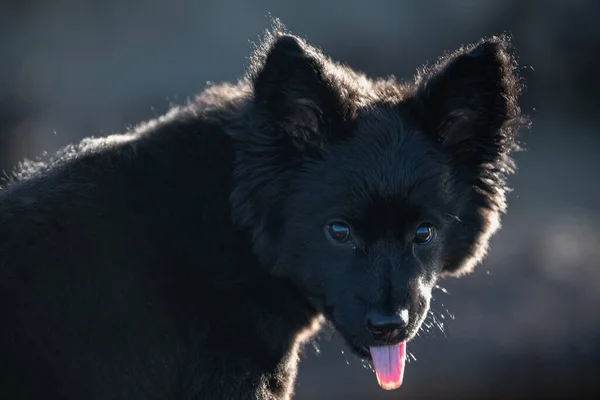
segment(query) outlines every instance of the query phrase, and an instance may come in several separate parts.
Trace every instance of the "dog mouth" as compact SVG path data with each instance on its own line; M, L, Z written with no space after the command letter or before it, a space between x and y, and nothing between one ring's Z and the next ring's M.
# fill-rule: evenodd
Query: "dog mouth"
M346 343L350 348L354 354L363 360L370 362L375 372L379 386L385 390L394 390L400 388L403 382L406 363L407 349L407 343L412 337L412 329L408 329L399 337L394 341L377 341L365 344L363 340L357 340L358 338L351 335L343 328L343 324L339 325L336 318L330 318L336 315L330 307L325 314L327 319L331 322L333 327L342 334Z

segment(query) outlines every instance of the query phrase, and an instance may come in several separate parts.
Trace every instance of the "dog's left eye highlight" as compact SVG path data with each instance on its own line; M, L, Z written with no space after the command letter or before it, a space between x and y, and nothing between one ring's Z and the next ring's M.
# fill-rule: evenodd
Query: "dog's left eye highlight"
M336 242L341 243L346 243L351 241L352 237L350 228L348 224L341 222L334 222L327 225L326 230L329 237Z

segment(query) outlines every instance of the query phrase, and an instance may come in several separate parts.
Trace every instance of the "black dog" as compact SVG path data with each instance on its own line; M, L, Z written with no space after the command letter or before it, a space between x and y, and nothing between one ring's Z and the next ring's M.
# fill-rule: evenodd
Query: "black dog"
M248 76L236 84L208 88L193 104L179 108L126 134L86 140L69 147L45 164L25 163L0 193L0 399L287 399L292 395L300 344L317 330L324 317L340 332L357 355L372 359L381 387L392 390L402 384L406 343L416 334L428 310L431 290L440 276L468 273L483 257L505 207L506 178L514 170L510 154L517 149L516 133L526 122L517 104L521 86L507 36L493 37L445 56L435 65L421 70L414 82L372 80L332 60L277 25L257 49Z

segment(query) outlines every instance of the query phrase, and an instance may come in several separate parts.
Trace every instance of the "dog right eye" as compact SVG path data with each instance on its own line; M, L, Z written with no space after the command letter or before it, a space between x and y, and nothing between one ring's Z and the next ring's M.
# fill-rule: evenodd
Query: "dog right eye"
M346 223L340 222L329 223L326 230L331 239L339 243L348 243L351 239L351 234L350 227Z

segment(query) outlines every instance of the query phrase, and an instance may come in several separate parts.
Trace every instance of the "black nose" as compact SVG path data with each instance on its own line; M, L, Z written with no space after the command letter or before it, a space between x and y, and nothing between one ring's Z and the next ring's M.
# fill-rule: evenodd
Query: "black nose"
M393 314L385 314L375 310L371 310L367 315L367 327L375 339L378 340L391 341L398 337L406 328L408 324L408 310L402 310L401 312Z

